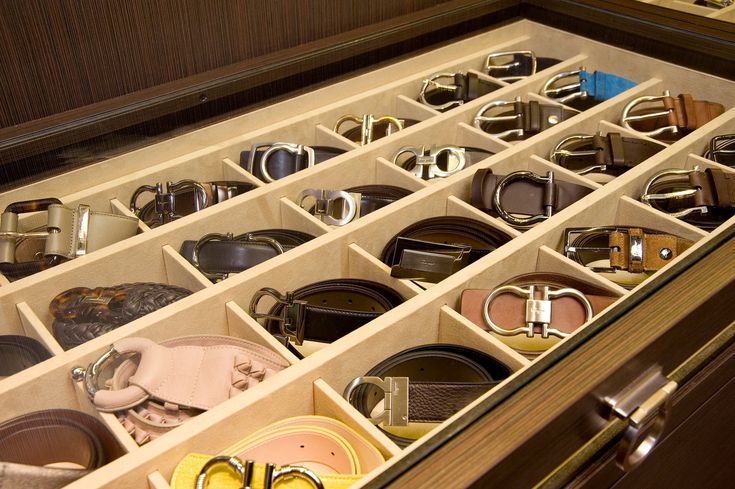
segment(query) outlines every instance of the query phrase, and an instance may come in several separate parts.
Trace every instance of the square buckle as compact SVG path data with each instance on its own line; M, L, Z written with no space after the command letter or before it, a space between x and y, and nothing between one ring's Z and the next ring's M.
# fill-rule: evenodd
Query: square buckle
M514 82L535 74L537 71L537 61L535 53L532 51L503 51L488 54L485 63L485 68L488 75L505 82ZM506 72L520 66L520 61L513 61L503 64L495 64L494 60L508 56L524 56L529 58L531 62L531 69L529 75L500 76L496 76L492 73L496 71Z
M735 166L735 134L717 135L711 139L707 150L703 156L718 163L730 166Z
M418 97L420 102L425 105L440 111L443 111L454 106L463 105L463 100L453 100L440 105L430 103L426 98L426 93L430 86L436 89L447 91L456 92L460 88L455 84L443 84L438 82L437 80L446 79L454 80L456 73L446 72L442 72L433 74L426 79L424 79Z
M628 129L649 137L657 136L667 132L674 134L678 134L679 130L677 126L672 125L661 127L648 131L641 131L635 128L631 123L660 118L668 116L672 111L672 109L667 109L660 111L636 115L631 115L632 110L639 105L644 104L659 102L668 97L671 97L669 90L665 90L662 96L645 96L636 98L630 101L625 107L622 114L621 122L624 127Z
M581 90L580 72L586 69L583 67L578 70L569 71L558 73L547 80L542 89L542 94L561 103L565 103L577 99L586 99L589 93ZM569 83L560 86L556 86L557 82L574 77L577 79L576 83Z
M473 122L474 127L482 130L482 123L487 123L522 120L523 115L521 112L516 112L512 115L502 116L489 116L483 115L488 111L500 107L515 106L521 102L521 98L517 97L512 101L496 101L490 102L482 106L475 115ZM512 136L520 138L524 137L524 131L521 127L517 129L511 129L497 133L488 132L487 133L502 139Z
M437 283L463 268L469 263L469 254L472 248L467 245L437 243L409 238L399 237L396 242L391 268L391 276L393 277L432 283Z
M19 231L18 224L18 216L21 214L44 211L48 211L49 206L62 204L61 200L54 198L48 198L16 202L8 205L0 217L0 263L16 263L15 251L18 241L22 239L44 239L48 238L50 234L60 232L60 230L52 227L48 227L43 231ZM86 242L88 217L80 222L80 228L83 228L84 242L84 246L83 251L86 251ZM88 206L79 206L86 208L88 211Z

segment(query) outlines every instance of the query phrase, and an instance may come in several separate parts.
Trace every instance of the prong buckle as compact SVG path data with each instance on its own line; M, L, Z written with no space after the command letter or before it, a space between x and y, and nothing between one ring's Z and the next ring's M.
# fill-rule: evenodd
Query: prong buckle
M678 127L671 125L662 127L649 131L639 131L632 126L632 122L647 120L668 116L672 110L670 109L639 115L630 115L632 110L637 106L642 104L662 101L665 98L671 96L669 90L665 90L662 96L647 96L639 97L630 101L623 110L621 121L623 126L633 131L649 137L653 137L668 132L676 135L679 131Z
M499 52L491 53L486 57L485 68L489 76L491 76L499 80L509 82L517 81L526 78L527 76L534 75L537 71L537 62L535 53L532 51L505 51ZM511 61L510 63L502 64L494 64L493 60L503 57L521 55L529 57L531 61L531 69L529 75L503 76L495 76L492 72L497 71L506 72L520 65L519 61Z
M438 82L437 80L446 79L454 80L456 73L446 72L432 74L429 78L423 80L423 84L419 93L419 101L425 105L440 111L448 109L454 106L462 105L464 102L461 100L453 100L440 105L431 104L425 97L426 93L430 86L434 88L447 91L455 92L460 88L455 84L443 84Z
M282 142L272 142L270 143L260 143L252 145L249 155L247 169L251 174L254 173L255 161L256 154L259 148L265 147L267 148L260 157L259 168L264 180L268 183L275 181L275 178L268 172L268 160L272 154L278 151L286 151L292 154L297 158L306 154L307 162L306 168L314 167L315 163L315 153L312 147L299 144Z
M249 305L249 315L256 319L263 319L277 321L279 325L280 332L282 336L292 341L297 345L302 345L305 337L305 326L303 320L307 301L295 300L292 292L287 292L285 296L280 294L277 290L270 288L264 288L255 292ZM272 298L277 303L282 305L280 315L275 315L267 313L258 313L257 308L259 301L266 296Z
M568 71L559 73L548 79L544 85L542 90L542 94L548 97L556 100L562 103L566 103L572 100L579 99L585 100L589 94L585 91L581 91L581 81L579 77L580 73L584 68L578 70ZM576 77L577 81L573 83L569 83L561 86L555 86L558 81L573 77Z
M504 116L485 116L484 114L489 110L499 107L515 106L518 102L522 102L519 96L513 101L493 101L482 106L478 111L473 120L473 125L477 128L482 130L482 123L486 122L491 123L495 122L520 120L523 116L523 114L517 112L512 115ZM512 129L497 133L487 133L502 139L512 136L515 136L520 138L524 136L524 130L521 128L517 129Z
M253 478L255 470L255 462L251 460L244 462L236 456L215 456L206 462L197 476L195 483L195 489L204 489L207 485L208 474L213 467L217 465L225 465L237 474L242 483L241 489L251 489L253 486ZM272 489L278 480L282 478L288 479L295 477L306 480L315 489L324 489L321 479L312 471L304 467L287 465L278 468L273 464L269 463L265 464L264 479L262 483L263 489Z
M565 231L564 254L569 258L583 265L588 267L591 271L599 273L614 273L618 270L610 266L606 267L589 267L578 255L579 252L607 252L609 256L612 250L609 245L604 247L572 246L577 236L586 233L604 233L608 236L614 232L621 232L629 235L628 228L617 226L604 226L600 227L581 227L567 228ZM642 263L643 259L643 243L638 237L630 236L630 242L629 253L630 261Z
M299 194L296 202L303 208L308 205L304 201L314 199L315 203L312 210L313 214L327 224L341 226L351 222L359 213L361 198L361 194L357 193L351 193L340 190L306 189Z
M414 168L408 170L416 176L426 180L438 177L447 177L464 169L466 165L466 157L464 148L451 145L441 146L432 145L428 150L425 146L417 147L412 147L408 146L400 148L393 159L393 163L400 166L398 160L401 155L407 153L415 154L416 159ZM447 152L447 159L446 170L442 170L437 163L438 157L443 152Z
M552 171L548 171L545 177L541 176L529 171L519 171L508 174L498 181L493 196L493 202L495 209L502 219L515 226L520 227L527 227L552 217L553 207L551 204L544 204L544 214L540 214L527 217L518 217L508 212L502 207L501 202L502 193L507 186L513 182L519 180L527 179L537 183L544 184L546 194L549 198L544 198L544 202L553 202L554 182L554 175Z
M352 122L361 126L361 145L365 145L372 142L375 125L382 123L387 123L386 135L388 136L403 129L404 127L404 121L395 117L389 116L384 116L377 118L370 114L364 114L361 118L354 115L346 115L341 117L335 124L333 131L339 133L339 129L344 122Z
M276 240L265 236L254 236L251 232L234 238L232 233L223 234L215 233L211 233L205 235L198 240L194 247L192 255L192 265L207 278L215 282L223 280L229 277L230 273L210 272L203 269L199 261L199 257L203 246L207 243L215 241L232 241L236 239L239 241L256 242L261 242L270 246L275 250L277 254L283 254L284 250L280 243Z
M701 191L701 188L696 187L663 193L658 194L654 193L650 193L651 187L659 180L670 176L689 175L699 171L699 167L697 166L690 170L684 169L679 170L675 169L669 169L658 172L651 177L645 185L640 201L652 207L652 201L665 201L671 199L684 199L692 196ZM706 214L708 210L707 206L696 206L673 212L665 212L674 217L682 217L695 212Z
M550 160L555 163L566 168L564 161L569 158L588 156L595 156L601 149L580 150L575 151L563 149L568 145L576 141L590 141L594 139L594 136L582 134L575 134L567 137L560 141L552 150L550 154ZM578 170L573 170L576 174L584 175L594 171L605 172L607 168L606 164L588 166Z
M409 377L386 377L382 380L380 377L368 376L355 378L347 385L343 394L344 398L350 401L353 392L358 386L368 384L374 385L382 390L384 394L384 401L383 410L380 414L372 416L368 419L374 424L383 423L384 426L408 426Z

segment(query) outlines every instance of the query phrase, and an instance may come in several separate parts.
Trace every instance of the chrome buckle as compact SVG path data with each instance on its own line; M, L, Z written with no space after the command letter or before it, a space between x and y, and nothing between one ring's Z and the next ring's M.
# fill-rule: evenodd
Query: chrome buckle
M498 107L512 106L521 101L521 97L517 97L512 101L494 101L486 104L481 107L476 114L473 120L474 127L482 130L481 124L484 122L488 122L511 121L522 118L522 113L517 113L507 116L485 116L484 113L491 109ZM497 133L487 133L502 139L511 136L516 136L520 138L524 136L524 132L523 129L512 129Z
M716 136L711 139L707 150L703 156L716 162L723 164L728 164L719 160L718 155L722 155L735 156L735 134L728 134L726 135L720 135ZM726 149L731 147L734 149Z
M565 167L564 162L566 158L580 157L585 156L594 156L600 151L599 149L583 150L574 151L563 149L566 146L576 141L584 141L593 140L594 136L582 134L575 134L567 137L557 143L550 153L550 160L555 163ZM580 175L584 175L596 171L605 172L607 168L606 164L588 166L579 170L571 170Z
M231 241L235 240L249 242L261 242L267 244L276 250L277 254L283 254L284 250L280 243L276 240L265 236L255 236L251 233L247 233L236 238L230 233L225 234L211 233L203 236L198 240L193 249L191 262L194 267L208 279L216 282L227 279L232 272L227 273L209 272L203 269L199 261L199 257L202 247L207 243L215 241Z
M398 159L402 154L410 153L415 155L416 159L414 168L408 171L418 177L426 180L438 177L447 177L464 169L466 165L466 161L465 148L463 148L451 145L441 146L432 145L428 150L426 146L416 147L407 146L400 148L393 158L393 163L400 166ZM438 155L447 151L447 170L441 170L437 163Z
M432 104L426 100L425 96L427 89L431 86L437 89L448 91L455 92L460 88L454 84L448 85L442 84L436 81L445 78L454 79L456 73L444 72L432 74L429 78L423 80L423 84L419 93L419 101L425 105L440 111L448 109L456 105L461 105L465 102L461 100L455 100L439 105Z
M552 318L552 304L551 300L558 297L569 296L576 298L585 308L585 323L593 318L593 310L591 304L584 294L575 288L562 288L553 290L548 286L531 285L527 288L510 285L495 288L485 299L483 303L483 319L486 325L495 333L502 336L513 336L525 333L527 337L532 337L536 334L534 328L540 325L542 338L546 339L551 335L561 338L567 337L571 333L566 333L554 328L549 328ZM511 293L518 296L527 298L526 302L525 315L526 326L509 329L500 327L491 320L489 313L490 305L495 298L503 293ZM536 300L535 293L539 289L543 297Z
M299 144L282 142L273 142L269 143L260 143L252 145L248 158L248 166L247 170L254 175L255 159L258 148L268 147L262 154L260 159L259 168L264 180L268 183L276 181L269 172L267 168L267 162L271 155L277 151L286 151L292 154L296 157L306 154L307 158L307 168L315 166L315 153L312 147Z
M302 345L304 340L305 332L303 318L307 301L295 300L292 292L287 292L283 297L277 290L270 288L264 288L255 292L249 305L249 312L250 316L256 319L263 319L277 321L279 325L280 332L282 336L292 341L297 345ZM266 296L272 298L278 304L283 306L279 315L272 315L268 313L257 313L257 306L260 300Z
M195 483L195 489L205 489L209 471L216 465L225 465L236 473L242 482L241 489L250 489L253 485L253 477L255 470L255 461L249 460L243 463L241 459L235 456L215 456L206 462L197 476ZM265 467L264 479L262 485L264 489L272 489L279 479L297 477L305 480L311 484L315 489L323 489L323 484L320 478L312 471L304 467L288 465L278 468L273 464L267 463Z
M615 273L618 269L611 267L590 267L586 264L578 257L578 253L582 251L595 252L607 252L609 257L611 250L610 246L601 247L571 246L577 236L586 233L603 233L609 236L614 232L621 232L629 235L628 228L619 226L603 226L601 227L581 227L567 228L565 231L564 252L565 256L585 266L594 272L601 273ZM635 237L630 237L630 244L629 253L630 261L639 262L643 262L643 243Z
M353 122L361 127L361 139L360 144L365 145L373 142L374 125L385 122L389 125L386 130L386 136L393 134L395 127L395 132L402 130L404 122L403 120L390 116L382 116L377 118L370 114L364 114L361 118L354 115L346 115L339 118L334 127L333 131L339 133L339 129L344 122Z
M652 201L665 201L671 199L683 199L694 195L702 189L698 187L659 194L650 193L651 188L655 182L668 176L689 175L699 171L699 167L697 166L690 170L683 169L679 170L675 169L669 169L658 172L651 177L645 185L640 201L650 206L653 206ZM658 209L660 211L677 218L685 216L695 212L706 214L708 210L707 206L695 206L675 212L668 212Z
M538 222L548 219L552 216L553 210L551 205L544 205L545 210L544 214L540 214L523 218L516 217L502 208L500 200L505 187L517 180L528 179L536 183L544 184L546 192L553 192L554 175L552 171L548 171L545 177L541 176L529 171L518 171L509 174L498 181L493 196L493 204L500 217L511 224L518 227L527 227Z
M408 426L408 395L409 377L386 377L382 380L380 377L368 376L354 378L346 387L342 396L349 402L353 392L358 386L368 384L374 385L382 390L384 394L384 402L383 411L376 416L372 416L367 419L376 425L382 422L384 426Z
M628 129L649 137L653 137L668 132L674 134L678 134L679 130L677 126L666 126L650 131L639 131L632 126L631 122L653 119L666 116L671 112L671 109L640 115L629 115L633 108L640 104L660 101L667 97L671 96L669 90L665 90L662 96L647 96L639 97L630 101L625 107L622 114L621 122L624 127Z
M532 51L505 51L501 52L491 53L486 57L485 68L489 76L492 76L498 80L509 82L517 81L533 75L537 72L537 62L535 53ZM529 57L531 60L531 72L527 75L505 76L500 77L492 75L492 72L496 70L503 71L508 71L515 67L519 66L520 62L514 61L500 65L494 64L490 61L505 56L513 56L515 55L523 55Z
M176 214L176 193L183 190L190 189L194 189L195 193L194 205L197 212L207 207L209 204L206 191L202 184L193 180L181 180L176 182L166 181L166 190L164 193L162 184L160 182L155 185L144 185L137 188L131 197L130 204L130 209L136 216L141 217L141 208L137 207L138 198L144 193L149 192L154 193L154 199L155 213L159 224L164 224L183 216ZM149 225L156 222L155 220L150 220L145 223Z
M547 80L542 89L542 94L561 103L565 103L577 99L586 99L589 94L585 91L581 91L581 81L579 78L580 73L584 68L577 70L569 71L558 73ZM559 81L570 77L576 77L578 81L575 83L571 83L557 87L553 86Z
M327 224L341 226L351 222L359 213L361 198L361 194L357 193L351 193L341 190L304 189L297 198L297 202L300 207L306 209L305 200L312 198L316 201L312 211L313 214Z

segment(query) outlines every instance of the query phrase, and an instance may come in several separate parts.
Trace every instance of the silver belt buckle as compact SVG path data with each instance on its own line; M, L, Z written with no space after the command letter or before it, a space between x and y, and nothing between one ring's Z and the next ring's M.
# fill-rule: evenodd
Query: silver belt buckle
M537 183L543 184L553 192L554 175L552 171L548 171L546 176L541 176L529 171L519 171L508 174L497 183L493 196L493 203L496 210L502 219L511 224L518 227L527 227L547 219L551 217L553 210L551 205L544 205L545 210L544 214L540 214L523 218L517 217L503 209L500 200L505 187L515 181L527 179Z
M537 71L537 61L535 53L532 51L503 51L488 54L485 64L485 68L488 75L502 81L509 82L517 81L526 78L527 76L534 75ZM492 73L496 72L506 72L519 65L520 63L516 61L512 61L504 64L494 64L494 61L502 57L521 55L529 57L531 61L531 72L527 75L505 76L497 76Z
M566 103L572 100L579 99L586 99L589 94L585 91L581 91L581 82L579 78L580 72L586 68L583 67L578 70L569 71L558 73L547 80L542 89L541 93L546 96L562 103ZM576 76L576 82L558 86L556 86L557 82Z
M466 164L466 158L465 149L452 145L440 146L432 145L428 150L425 146L417 147L407 146L400 148L393 158L393 163L400 166L398 159L402 155L408 153L415 155L416 161L414 168L409 171L416 176L423 179L431 179L437 177L447 177L456 173L465 168ZM446 170L442 170L437 163L438 156L443 152L447 152L447 163Z
M550 160L555 163L565 167L564 161L568 158L587 156L594 156L601 150L595 149L574 151L565 149L566 146L577 141L590 141L594 139L594 135L574 134L563 139L554 146L550 153ZM607 168L606 164L589 166L578 170L571 170L580 175L584 175L595 171L604 172Z
M254 174L255 159L258 148L267 147L261 156L260 161L259 168L263 176L265 181L269 183L275 180L269 172L267 168L267 164L268 160L273 153L277 151L286 151L296 156L307 155L307 168L315 166L315 153L312 147L299 144L280 142L273 142L271 143L261 143L252 145L249 155L247 170L252 174Z
M495 108L500 107L515 106L516 103L521 101L521 97L517 97L512 101L495 101L487 103L480 108L473 119L473 125L477 128L482 130L481 126L483 122L494 123L492 122L511 121L521 119L523 115L522 113L516 113L512 115L504 116L489 116L483 115L488 111ZM512 136L523 137L524 133L523 129L512 129L496 133L489 132L487 133L502 139Z
M658 102L667 97L671 96L669 90L665 90L662 96L645 96L636 98L630 101L625 107L622 114L621 122L624 127L628 129L649 137L653 137L668 132L675 134L679 132L678 127L671 125L662 127L649 131L641 131L634 128L631 123L638 121L648 120L666 116L671 112L671 108L660 111L641 115L631 115L631 111L637 106L648 103Z
M464 101L460 100L451 101L440 105L432 104L426 100L425 95L430 86L434 88L446 91L456 92L459 87L453 83L449 85L440 83L437 80L448 78L453 80L456 73L446 72L431 74L427 79L424 79L419 94L419 101L425 105L440 111L448 109L454 106L462 105Z
M226 456L222 455L213 457L206 462L200 471L195 481L194 489L203 489L208 486L207 479L212 468L218 465L224 465L232 471L235 472L242 482L241 489L248 489L253 487L253 478L255 471L255 462L251 460L243 461L236 456ZM310 484L314 489L324 489L323 483L317 474L305 467L288 465L278 468L273 464L269 463L265 464L264 477L262 483L263 489L272 489L281 478L287 481L294 478L299 478L304 480Z
M165 192L163 186L160 182L155 185L144 185L137 188L131 197L130 204L130 209L136 216L141 217L141 210L137 205L138 198L144 193L149 192L154 194L155 212L157 218L158 224L163 224L169 221L177 219L183 216L176 213L176 194L184 190L193 189L195 193L194 206L196 213L210 205L207 198L207 192L202 184L193 180L186 179L175 182L168 181L165 185ZM155 222L148 220L146 224L152 224Z
M659 180L671 176L689 175L699 171L699 167L695 166L694 168L689 170L683 169L679 170L673 169L669 169L658 172L651 177L645 185L640 201L652 207L652 201L666 201L672 199L683 199L692 196L701 191L701 188L691 188L658 194L650 192L652 186ZM662 211L674 217L683 217L692 213L697 212L704 214L708 212L707 206L695 206L675 212L668 212Z
M306 189L301 192L297 198L297 202L300 207L305 208L308 206L307 199L314 199L313 215L321 219L323 223L339 226L349 223L359 215L361 198L361 194L357 193L351 193L341 190Z
M382 390L384 394L384 409L380 414L367 418L374 424L378 424L382 422L385 426L408 426L409 377L386 377L382 380L380 377L368 376L355 378L346 386L343 397L349 402L354 390L361 385L370 384L375 386Z

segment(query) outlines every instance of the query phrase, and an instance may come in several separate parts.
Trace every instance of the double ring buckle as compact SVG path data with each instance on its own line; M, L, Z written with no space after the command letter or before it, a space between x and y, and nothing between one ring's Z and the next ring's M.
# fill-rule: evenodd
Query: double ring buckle
M542 89L542 94L548 97L556 100L561 103L565 103L577 99L585 100L588 96L588 92L581 90L581 81L579 76L584 67L577 70L569 71L558 73L547 80ZM556 82L572 77L576 77L578 82L555 87Z
M594 156L602 150L598 148L587 150L579 150L575 151L564 149L567 145L569 145L576 141L590 141L594 139L594 136L582 134L573 134L563 139L557 143L550 153L550 160L555 163L565 167L564 162L566 158L570 158L588 156ZM607 165L601 164L599 165L593 165L577 170L573 170L576 174L583 175L596 171L605 172Z
M215 241L232 241L236 240L250 242L261 242L270 246L279 254L284 253L284 249L278 241L272 238L265 236L257 236L250 233L234 237L232 233L221 234L219 233L211 233L203 236L196 243L193 250L191 263L199 272L212 281L220 281L228 278L231 272L209 272L203 269L199 261L199 257L202 247L207 243Z
M321 219L324 223L332 225L341 226L350 222L358 215L361 199L361 194L357 193L351 193L341 190L306 189L301 192L297 198L297 202L302 208L306 208L304 202L311 198L315 199L315 203L311 211L315 216Z
M520 113L514 113L513 115L503 116L485 116L484 113L491 109L498 107L514 106L521 101L521 97L516 97L514 101L496 101L490 102L482 106L478 111L473 120L473 125L477 128L482 130L482 122L491 122L511 121L520 120L524 114ZM524 136L524 130L520 128L518 129L512 129L497 133L487 133L502 139L512 136L515 136L520 138Z
M668 116L673 109L666 109L661 111L638 115L630 115L633 108L641 104L661 101L667 97L671 97L669 90L665 90L662 96L647 96L639 97L630 101L625 107L623 111L621 121L623 126L631 130L646 136L653 137L668 132L676 135L679 131L677 126L671 125L662 127L649 131L640 131L634 128L630 123L633 122L654 119Z
M485 299L482 306L484 323L495 333L504 336L513 336L525 333L527 337L533 337L536 333L535 328L541 326L541 337L545 339L552 335L563 339L570 335L555 328L549 328L552 318L552 299L559 297L568 296L576 298L583 306L585 310L585 323L593 318L593 310L591 304L584 294L575 288L561 288L553 290L548 285L531 285L526 288L510 285L495 288ZM490 305L495 298L503 293L511 293L518 296L527 298L526 302L525 315L526 326L508 329L499 326L491 320L489 312ZM536 299L535 293L539 290L542 295L541 299Z
M456 105L461 105L465 102L461 100L453 100L440 105L436 105L431 103L425 98L426 92L430 86L437 89L447 91L456 92L460 88L455 84L443 84L438 82L437 80L448 78L454 80L456 73L446 72L432 74L429 78L423 80L423 84L419 93L419 101L425 105L440 111L448 109Z
M333 131L339 133L339 129L344 122L353 122L361 127L361 137L360 141L361 145L365 145L373 141L374 126L381 123L387 123L386 135L388 136L392 134L401 130L404 128L404 121L392 116L382 116L377 118L370 114L365 114L361 117L350 115L346 115L339 118L335 124Z
M368 418L373 424L378 424L382 422L385 426L408 426L408 393L409 377L385 377L385 379L373 376L365 376L353 379L346 387L342 396L349 402L353 392L358 386L366 384L374 385L382 390L384 394L384 399L383 410L380 414L372 416Z
M280 332L282 336L292 341L297 345L302 345L305 337L305 326L303 320L307 301L293 299L293 292L287 292L285 296L281 295L278 291L272 288L263 288L255 292L249 305L249 315L256 319L263 319L277 321L279 325ZM257 308L259 301L266 296L273 298L277 304L282 304L280 315L265 313L258 313Z
M453 145L438 146L434 145L427 149L426 146L417 147L407 146L400 148L393 158L393 163L400 166L398 159L402 154L409 153L415 155L415 165L412 169L408 170L417 177L427 180L436 177L447 177L464 169L466 165L466 157L465 148L458 147ZM438 156L446 152L446 170L442 170L438 163Z
M552 171L548 171L546 176L541 176L529 171L518 171L509 174L498 181L493 196L493 202L495 209L504 220L515 226L522 227L526 227L550 218L553 212L553 206L550 204L544 204L544 214L540 214L527 217L517 217L507 211L502 207L501 202L502 193L505 188L514 181L527 179L537 183L544 184L546 192L550 192L553 198L554 187L554 175ZM554 198L543 199L549 202L553 202Z
M268 148L262 154L260 158L259 168L264 180L268 183L275 181L275 179L269 172L267 168L268 160L272 154L278 151L286 151L292 154L297 158L306 154L307 160L306 169L315 166L315 153L314 149L308 146L299 144L283 142L272 142L270 143L260 143L252 145L249 155L247 169L250 173L254 173L255 159L258 149L264 147Z
M526 78L527 76L534 75L537 71L537 61L535 53L532 51L504 51L491 53L486 57L485 68L489 76L492 76L498 80L509 82L517 81ZM521 55L529 57L531 61L531 69L529 75L503 76L497 76L493 75L494 71L506 72L516 67L520 66L520 62L516 61L512 61L508 63L500 65L492 63L492 60L507 56L513 56L515 55Z
M659 180L668 176L689 175L699 171L699 167L695 166L694 168L689 170L685 169L669 169L658 172L651 177L647 182L644 187L643 193L640 198L643 203L653 207L652 201L665 201L671 199L683 199L694 196L696 193L701 191L701 187L696 187L663 193L650 193L651 187ZM705 215L708 211L707 206L694 206L674 212L670 212L662 211L674 217L682 217L690 214L694 212L699 212Z
M215 456L206 462L200 471L196 479L195 485L195 489L204 489L205 487L209 472L214 466L223 464L235 471L242 481L242 489L250 489L253 484L253 478L255 462L250 459L243 463L241 459L235 456ZM312 471L304 467L287 465L278 468L273 464L269 463L265 465L265 471L263 483L263 489L271 489L279 479L284 478L298 477L307 481L316 489L323 489L323 484L320 478Z
M193 189L195 193L194 207L197 212L205 208L209 205L207 198L207 192L202 184L193 180L186 179L175 182L167 181L165 193L160 182L155 185L144 185L137 188L131 197L130 205L130 209L136 216L141 217L142 209L137 206L138 199L143 193L150 192L155 194L154 200L155 212L157 219L159 225L183 217L176 213L176 193L188 189ZM146 224L156 223L156 220L148 220Z

